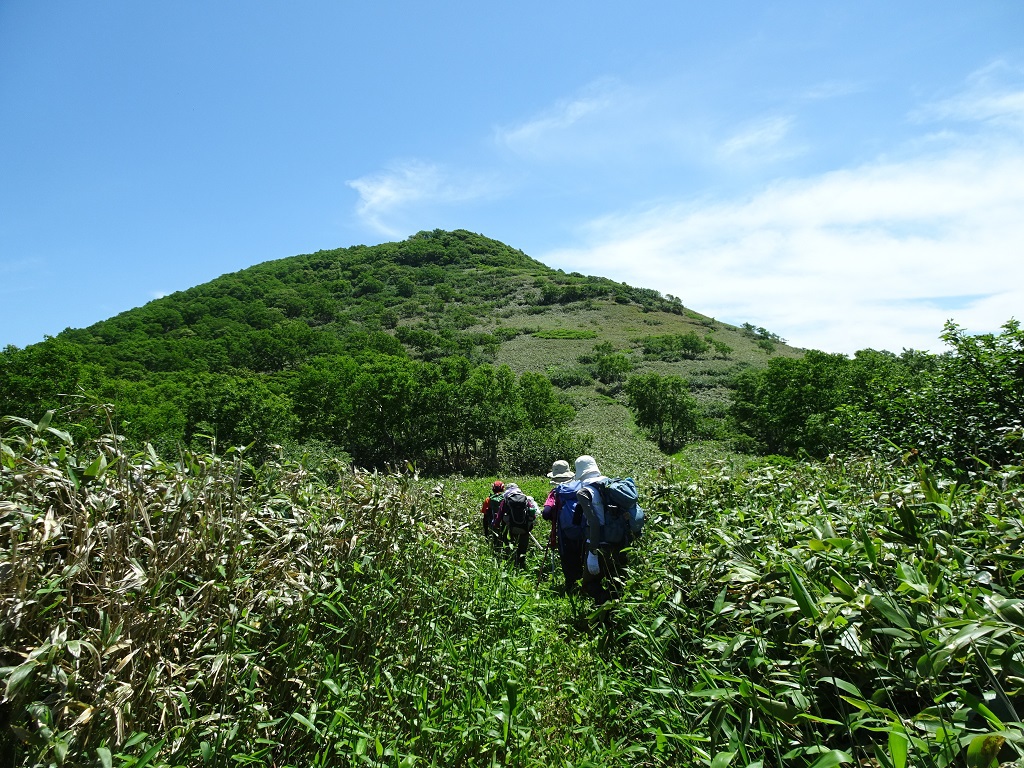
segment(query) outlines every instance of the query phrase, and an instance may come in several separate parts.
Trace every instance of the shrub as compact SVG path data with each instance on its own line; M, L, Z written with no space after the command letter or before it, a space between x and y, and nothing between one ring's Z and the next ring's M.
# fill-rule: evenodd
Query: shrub
M533 336L537 338L548 339L576 339L583 340L596 338L597 334L595 331L575 329L558 328L554 329L546 329L534 333Z
M553 366L548 368L546 372L548 377L554 385L560 388L566 388L576 386L588 386L593 383L594 377L589 368L583 365L573 365L569 366Z
M593 440L593 435L579 433L567 428L551 430L536 430L528 429L514 432L504 437L499 441L498 462L502 472L508 474L543 474L549 471L553 461L567 457L574 457L590 453Z

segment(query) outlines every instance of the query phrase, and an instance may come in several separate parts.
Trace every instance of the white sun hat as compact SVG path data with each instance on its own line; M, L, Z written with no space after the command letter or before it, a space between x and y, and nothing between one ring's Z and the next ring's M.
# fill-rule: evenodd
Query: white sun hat
M594 458L587 455L578 457L575 461L575 469L574 480L584 482L588 480L595 479L603 475L600 471Z
M551 470L547 475L551 480L559 482L571 480L574 476L574 472L570 467L568 462L563 460L558 460L553 463Z

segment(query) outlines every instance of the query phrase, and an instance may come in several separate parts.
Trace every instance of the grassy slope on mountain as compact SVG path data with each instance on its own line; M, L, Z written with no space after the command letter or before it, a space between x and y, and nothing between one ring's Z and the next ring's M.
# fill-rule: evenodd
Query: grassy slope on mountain
M748 333L697 314L651 290L633 287L606 279L553 270L506 245L481 236L462 231L422 233L403 242L325 251L267 262L154 301L82 330L66 330L60 337L96 351L90 356L102 362L104 347L112 360L144 366L151 370L187 370L201 364L215 368L223 363L256 371L288 367L304 356L339 348L337 339L346 340L350 335L383 330L401 336L400 328L476 336L501 334L502 329L579 328L598 332L595 343L605 340L622 349L641 336L692 332L723 339L735 350L728 359L670 366L673 371L701 373L729 368L728 362L762 364L768 355ZM518 371L543 369L566 358L563 340L520 336L507 346L516 351L497 356ZM260 357L259 343L269 341L265 330L298 344L289 358ZM412 354L432 353L407 343ZM329 342L309 334L308 330L334 338ZM151 353L138 355L140 342ZM224 349L231 342L244 341L234 349ZM195 355L174 354L197 350Z

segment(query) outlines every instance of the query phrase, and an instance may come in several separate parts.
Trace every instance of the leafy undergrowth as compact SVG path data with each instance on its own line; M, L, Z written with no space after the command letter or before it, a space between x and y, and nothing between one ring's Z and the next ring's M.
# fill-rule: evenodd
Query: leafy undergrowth
M1021 735L1024 632L1021 485L1016 468L992 473L969 485L946 485L923 468L852 460L740 470L722 463L695 475L666 470L644 482L650 523L621 600L602 618L558 592L539 549L521 574L494 560L477 531L477 488L457 480L426 484L409 473L367 474L336 466L314 473L283 459L252 467L241 450L218 456L185 453L169 462L150 452L126 456L116 436L79 446L50 424L6 421L0 483L0 680L0 765L233 766L736 765L987 765L1016 758Z

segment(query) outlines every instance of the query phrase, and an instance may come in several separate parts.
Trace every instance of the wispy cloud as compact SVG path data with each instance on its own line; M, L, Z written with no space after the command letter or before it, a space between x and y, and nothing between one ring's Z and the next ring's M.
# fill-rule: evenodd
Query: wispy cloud
M950 120L966 122L981 122L1009 127L1015 130L1024 129L1024 89L1021 84L1024 72L1003 61L996 61L971 75L968 88L949 98L926 105L914 113L913 117L922 122L941 120Z
M921 107L909 116L920 132L875 160L802 177L777 178L740 197L709 199L693 191L668 198L664 184L649 195L657 204L616 197L623 212L595 218L579 230L576 247L534 255L553 266L611 277L677 295L693 308L733 323L754 322L803 346L849 353L862 348L938 348L942 323L952 317L973 331L993 330L1024 308L1024 95L1024 74L998 63L971 76L962 91ZM761 179L772 161L804 151L793 138L810 118L792 105L718 132L718 119L691 120L677 90L664 84L641 89L603 80L530 119L495 130L491 168L507 170L509 157L544 180L557 175L586 187L592 182L616 189L621 178L663 179L695 168L707 178L755 169ZM491 176L454 171L431 163L409 161L347 183L359 193L358 213L369 225L390 236L408 234L413 216L432 227L437 206L495 197L497 170ZM834 82L795 96L796 101L844 95L855 87Z
M395 222L414 205L426 205L433 207L491 197L497 193L498 186L493 178L478 174L453 173L436 164L418 161L394 164L382 172L347 181L346 185L358 191L357 215L366 223L386 236L394 237L405 234Z
M787 137L794 122L793 118L789 116L771 116L759 120L744 127L721 144L719 148L720 154L728 158L733 158L737 156L745 156L771 154L778 154L782 141Z
M494 134L495 142L499 145L519 154L536 156L548 154L551 149L564 146L567 134L580 128L580 124L588 119L610 111L615 107L617 99L622 97L622 89L612 80L601 80L590 85L579 95L559 102L541 113L523 122L513 125L496 127Z

